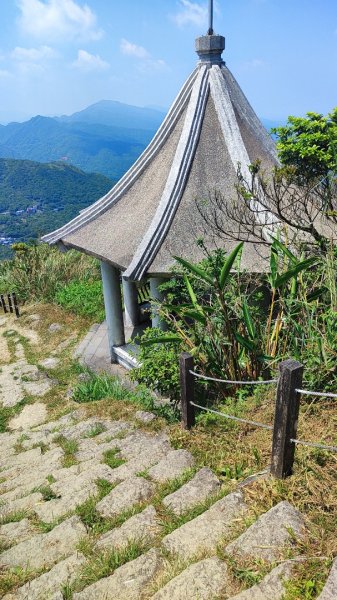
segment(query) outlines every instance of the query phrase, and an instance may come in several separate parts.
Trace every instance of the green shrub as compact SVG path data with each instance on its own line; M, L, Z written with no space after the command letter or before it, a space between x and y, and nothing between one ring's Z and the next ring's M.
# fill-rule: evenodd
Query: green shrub
M102 283L100 280L96 281L77 280L70 283L63 288L57 291L55 297L56 302L66 309L71 310L77 314L90 318L98 322L102 322L105 317L104 303L102 287Z
M15 253L14 258L0 263L0 292L16 292L18 299L22 302L38 300L52 303L58 291L73 280L90 281L99 279L99 270L97 261L85 255L74 250L62 254L56 247L50 247L46 244L27 244L22 243L12 245Z
M140 340L140 348L137 359L141 366L133 369L130 373L130 378L161 394L162 396L170 398L173 403L177 403L180 396L179 371L179 356L181 345L176 343L166 343L160 344L144 345L147 341L157 337L162 334L161 330L155 328L151 329L150 328L145 331Z

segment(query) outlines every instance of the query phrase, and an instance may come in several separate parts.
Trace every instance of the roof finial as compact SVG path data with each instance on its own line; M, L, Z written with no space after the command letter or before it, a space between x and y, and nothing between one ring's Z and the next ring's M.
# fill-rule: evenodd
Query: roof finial
M213 0L209 0L209 28L207 33L208 35L212 35L214 34L213 25Z

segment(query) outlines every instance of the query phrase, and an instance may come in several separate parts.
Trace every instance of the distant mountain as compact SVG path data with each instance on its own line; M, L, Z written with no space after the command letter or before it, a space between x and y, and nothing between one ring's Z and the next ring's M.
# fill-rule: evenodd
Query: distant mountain
M61 226L75 216L78 212L86 207L109 191L116 181L99 174L87 174L75 167L59 163L43 164L26 160L0 159L0 259L9 255L9 246L14 242L36 239L40 236Z
M117 101L111 101L103 100L90 106L85 109L70 116L63 116L56 119L62 122L71 123L77 122L93 124L99 124L110 127L116 127L131 130L139 130L156 131L164 118L165 113L151 107L144 108L121 103Z
M153 109L136 107L112 101L101 101L73 115L52 118L37 116L24 123L11 123L5 126L0 126L0 158L29 159L41 162L62 161L73 165L89 173L96 172L118 180L135 161L149 142L163 119L165 114Z

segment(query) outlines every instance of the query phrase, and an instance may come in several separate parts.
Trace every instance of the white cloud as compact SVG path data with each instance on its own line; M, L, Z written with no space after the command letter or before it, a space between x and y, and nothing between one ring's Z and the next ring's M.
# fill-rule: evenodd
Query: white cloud
M0 69L0 78L6 78L11 76L10 72L9 71Z
M91 71L103 71L109 69L110 67L109 63L103 60L99 55L95 55L91 54L84 50L79 50L77 59L72 64L73 67L86 72Z
M256 59L253 59L244 63L244 68L248 70L253 70L262 69L268 67L268 63L265 61L264 60L255 58Z
M164 60L158 59L153 58L151 54L143 47L135 44L123 38L120 44L120 50L122 54L130 56L135 58L139 60L137 67L139 71L143 72L147 72L165 70L168 68Z
M180 27L191 24L200 27L206 26L208 19L208 9L206 4L202 2L202 4L188 0L179 0L179 4L180 8L176 14L172 16L173 21Z
M143 47L130 42L127 40L123 38L121 41L120 46L121 53L126 55L133 56L140 59L145 59L150 58L150 53Z
M150 58L148 59L143 61L139 64L138 69L141 72L146 73L156 71L162 71L169 70L168 66L167 65L164 60L158 59L158 60Z
M21 13L19 23L24 31L40 39L90 39L96 40L102 37L102 31L97 28L96 17L87 4L81 6L73 0L16 0Z
M56 55L55 51L51 48L47 46L42 46L38 48L29 48L17 47L12 51L11 56L14 60L28 62L33 62L31 63L39 62L46 59L54 58Z

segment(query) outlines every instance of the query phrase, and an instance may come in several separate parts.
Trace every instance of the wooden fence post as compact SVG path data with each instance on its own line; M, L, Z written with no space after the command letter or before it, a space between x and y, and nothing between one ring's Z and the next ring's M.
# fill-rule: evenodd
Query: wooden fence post
M183 427L188 430L195 425L195 408L189 403L194 400L194 376L189 372L194 370L194 361L192 356L187 353L182 353L180 356L180 375L181 397L181 418Z
M8 312L6 304L5 298L3 294L1 294L0 297L2 307L4 311L4 313L7 313Z
M20 313L17 301L16 294L14 293L13 292L12 297L14 306L14 310L17 318L21 317L20 316Z
M291 440L296 438L300 403L300 394L295 390L301 388L302 384L303 370L303 365L293 359L289 359L279 364L279 379L277 391L273 437L271 469L271 474L277 478L281 479L291 475L294 461L295 445Z
M13 313L13 309L12 300L11 294L7 294L8 301L10 313Z

